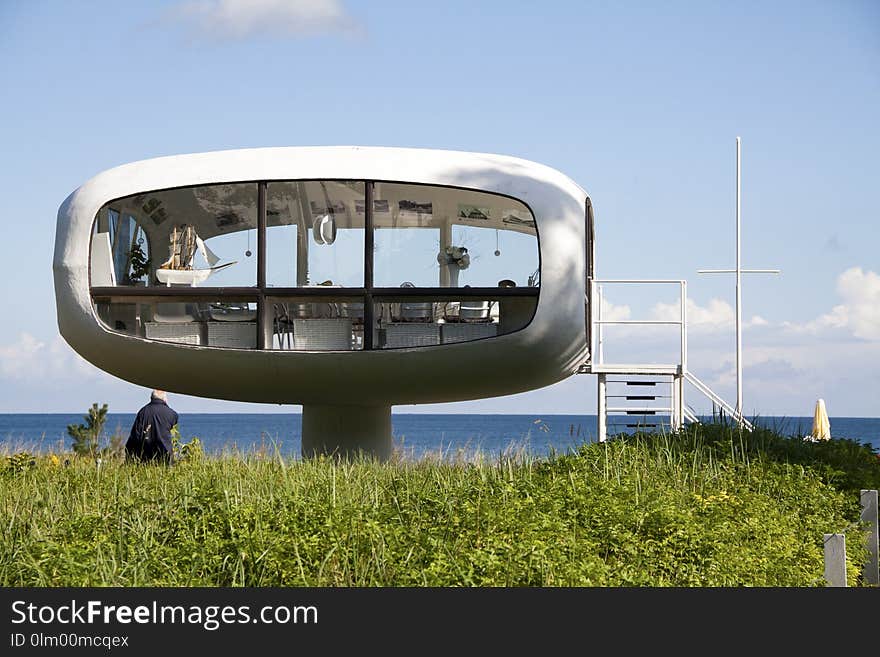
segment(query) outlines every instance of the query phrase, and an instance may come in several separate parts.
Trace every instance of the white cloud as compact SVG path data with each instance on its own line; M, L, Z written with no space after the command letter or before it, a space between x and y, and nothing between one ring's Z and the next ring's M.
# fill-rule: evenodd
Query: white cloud
M859 267L852 267L839 275L836 288L843 302L833 307L831 311L815 319L803 324L783 322L783 327L791 331L814 335L835 330L849 330L853 336L870 341L880 340L880 275L870 270L864 271Z
M730 304L719 299L710 299L706 307L701 307L692 299L687 299L687 319L689 327L706 330L714 330L729 329L735 325L735 313ZM655 315L658 310L655 306Z
M45 351L46 344L39 341L33 336L27 333L21 333L17 342L11 345L0 347L0 374L5 378L20 378L29 372L31 364L41 356L41 352Z
M100 376L101 372L72 350L60 336L56 336L51 342L47 343L26 332L22 332L14 343L0 347L0 378L13 381L26 382L37 382L49 380L72 380L79 381L85 378Z
M203 36L235 39L240 40L259 35L294 36L311 36L321 34L355 32L357 24L338 0L186 0L171 10L168 17L184 22Z
M847 324L855 336L869 340L880 340L880 275L872 271L863 272L860 267L854 267L845 271L838 277L837 290L845 303L834 308L832 312L842 314L847 318Z
M631 315L631 308L627 305L616 305L603 298L602 301L602 307L601 318L605 321L625 321L630 319Z
M710 299L706 306L701 306L690 297L687 301L687 320L689 331L712 332L735 330L735 309L728 303L716 298ZM670 321L677 321L680 317L680 302L667 303L656 303L651 311L651 318L655 320ZM742 323L745 328L753 326L763 326L768 324L767 320L757 315Z
M816 398L824 397L831 413L839 415L876 415L876 391L880 385L880 342L855 342L845 339L824 339L820 347L814 339L809 342L767 345L761 340L752 340L743 346L745 406L747 411L765 414L811 415ZM688 367L729 403L735 399L736 382L735 355L733 348L721 350L714 347L699 346L690 350ZM689 391L688 403L703 410L711 406L698 393Z

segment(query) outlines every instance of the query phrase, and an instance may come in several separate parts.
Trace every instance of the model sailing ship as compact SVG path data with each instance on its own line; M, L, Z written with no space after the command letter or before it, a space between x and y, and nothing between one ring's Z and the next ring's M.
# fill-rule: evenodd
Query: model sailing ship
M194 286L206 280L215 273L237 263L234 261L218 265L220 258L210 250L191 225L186 225L182 227L174 226L170 235L170 258L160 265L156 272L157 279L168 286L173 284ZM193 264L196 250L200 252L209 266L205 268L194 268Z

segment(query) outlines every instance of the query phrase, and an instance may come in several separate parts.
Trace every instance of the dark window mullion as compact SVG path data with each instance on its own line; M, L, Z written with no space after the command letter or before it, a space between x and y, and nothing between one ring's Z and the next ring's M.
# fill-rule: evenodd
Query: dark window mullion
M267 246L266 242L267 230L267 182L258 182L257 224L257 286L259 290L259 295L257 305L257 320L256 324L257 336L257 349L262 350L266 348L265 332L264 328L265 322L265 297L267 264L266 260Z
M256 287L168 287L164 286L142 287L113 286L109 287L91 287L90 292L93 297L135 297L180 298L192 299L198 297L233 298L247 299L258 296L259 292Z
M315 286L306 288L286 287L268 287L263 291L267 296L288 297L307 297L312 298L317 297L354 299L355 298L362 298L366 290L363 288L332 288L321 286Z
M438 299L453 300L460 298L505 297L521 297L526 298L539 296L539 287L516 287L510 288L488 287L465 287L461 288L447 287L423 287L421 288L372 288L372 294L376 297L403 298L412 298L417 301L419 297L430 297Z
M365 186L364 239L364 273L364 323L363 350L373 350L374 316L373 297L372 293L374 282L374 242L373 219L373 181L365 181Z

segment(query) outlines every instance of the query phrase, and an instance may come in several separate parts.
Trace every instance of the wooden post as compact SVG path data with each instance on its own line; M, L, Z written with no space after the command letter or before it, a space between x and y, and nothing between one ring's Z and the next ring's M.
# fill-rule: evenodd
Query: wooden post
M867 546L869 554L863 570L863 579L866 584L876 586L880 585L880 572L878 572L878 490L860 490L860 498L862 510L860 520L869 524L866 534Z
M826 585L830 587L847 587L846 570L846 559L845 536L842 532L832 534L824 534L824 577L826 581Z

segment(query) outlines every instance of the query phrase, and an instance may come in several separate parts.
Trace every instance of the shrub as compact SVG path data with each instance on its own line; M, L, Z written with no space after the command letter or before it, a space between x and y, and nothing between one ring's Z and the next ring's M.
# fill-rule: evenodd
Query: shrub
M102 435L108 409L108 404L104 404L99 408L98 403L94 403L84 418L87 424L68 425L67 432L73 438L72 449L77 455L93 457L97 455L100 439Z
M202 459L204 455L204 450L201 440L197 437L191 437L190 441L185 443L181 441L181 436L178 425L174 425L171 430L171 436L174 461L197 461Z
M17 453L6 456L6 463L5 472L13 474L23 472L36 466L36 458L28 452L17 452Z

